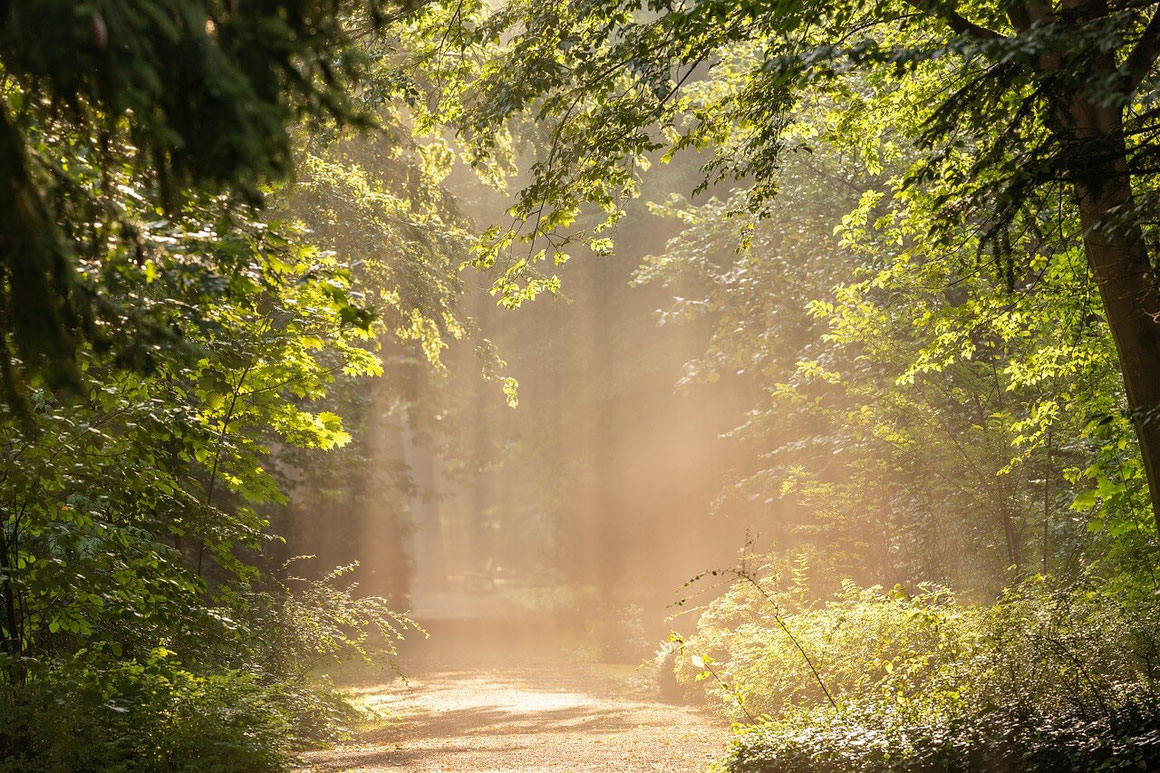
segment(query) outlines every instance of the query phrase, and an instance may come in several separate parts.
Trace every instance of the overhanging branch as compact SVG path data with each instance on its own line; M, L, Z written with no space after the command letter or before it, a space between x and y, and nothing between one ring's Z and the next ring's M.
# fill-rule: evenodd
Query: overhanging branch
M948 7L939 3L928 0L904 0L907 4L928 15L935 16L943 21L957 34L966 35L979 40L996 40L1005 38L1000 33L972 22Z
M1125 63L1130 88L1134 89L1139 85L1155 63L1160 51L1160 10L1156 10L1145 28L1140 39L1129 55Z

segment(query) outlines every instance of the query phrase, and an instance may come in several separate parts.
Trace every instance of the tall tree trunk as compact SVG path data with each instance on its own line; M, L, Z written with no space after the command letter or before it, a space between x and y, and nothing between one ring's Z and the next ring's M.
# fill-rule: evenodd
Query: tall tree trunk
M15 572L16 544L15 518L10 517L0 520L0 574L3 578L0 582L0 595L3 601L4 626L5 630L4 648L11 661L8 674L10 683L23 686L26 672L21 659L23 655L23 635L22 616L16 600ZM13 531L12 539L8 539L8 530L11 524Z
M1013 573L1012 577L1020 581L1024 576L1022 556L1021 535L1016 520L1016 514L1012 505L1014 500L1010 487L1003 483L999 488L999 500L998 504L999 518L1004 534L1008 566Z
M1082 227L1086 256L1102 300L1118 354L1127 395L1145 469L1154 517L1160 530L1160 294L1137 213L1127 165L1122 116L1119 109L1100 107L1083 98L1074 98L1070 106L1071 132L1071 173Z
M447 590L446 552L438 501L435 497L437 484L436 459L432 450L421 446L416 440L416 429L409 414L405 412L403 420L403 450L404 460L410 471L414 486L410 499L410 509L414 531L415 584L417 588Z

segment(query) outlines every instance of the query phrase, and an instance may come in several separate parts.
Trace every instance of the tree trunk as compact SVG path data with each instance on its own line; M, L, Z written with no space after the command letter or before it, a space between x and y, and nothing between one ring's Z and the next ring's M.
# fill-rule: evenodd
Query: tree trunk
M420 446L416 441L416 431L409 414L404 414L402 433L403 457L412 477L414 486L410 499L410 510L414 531L415 586L424 589L446 590L448 585L445 547L438 501L435 497L435 489L437 484L436 459L432 450Z
M1020 529L1017 527L1015 514L1011 505L1013 501L1012 495L1007 485L1000 485L1000 500L998 504L999 517L1004 534L1008 563L1008 567L1017 581L1024 578Z
M1122 117L1118 109L1100 107L1082 98L1074 98L1070 106L1072 156L1071 173L1082 227L1086 256L1102 299L1119 358L1129 406L1135 428L1148 484L1153 514L1160 530L1160 320L1160 293L1151 267L1147 246L1139 224L1126 159Z
M23 638L22 615L17 607L15 581L14 583L16 548L15 525L13 539L9 541L7 531L14 518L5 518L0 523L0 574L4 578L0 582L0 594L3 598L3 612L5 616L5 627L4 647L11 662L9 666L9 680L11 684L23 685L25 678L25 669L21 659L23 655Z

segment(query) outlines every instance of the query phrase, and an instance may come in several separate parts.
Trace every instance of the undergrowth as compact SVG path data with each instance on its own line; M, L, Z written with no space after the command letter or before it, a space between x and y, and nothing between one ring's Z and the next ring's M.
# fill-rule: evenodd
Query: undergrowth
M385 598L356 596L356 586L338 584L354 565L335 570L320 580L292 578L224 595L205 624L186 639L167 641L137 653L101 646L30 664L23 684L4 684L0 691L0 771L100 770L105 771L258 771L286 769L298 750L349 737L362 713L318 671L350 659L393 662L396 643L408 629L419 630L408 618L391 610Z
M675 670L685 686L698 685L738 722L731 747L721 766L730 771L1159 769L1160 765L1160 691L1158 687L1160 607L1154 593L1125 594L1123 588L1089 577L1063 586L1038 577L1016 585L994 603L971 602L944 588L928 586L911 591L847 584L827 601L811 601L798 587L773 591L774 571L738 572L729 591L705 609L695 635L684 642Z

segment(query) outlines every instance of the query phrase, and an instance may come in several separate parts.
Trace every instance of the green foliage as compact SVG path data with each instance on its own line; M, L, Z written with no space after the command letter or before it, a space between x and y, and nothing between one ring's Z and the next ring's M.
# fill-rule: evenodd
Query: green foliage
M364 60L351 46L350 28L361 25L372 30L383 23L386 9L377 3L313 2L236 3L223 1L163 3L133 0L81 4L50 0L0 4L0 69L4 103L0 110L0 210L4 211L0 257L0 298L9 312L0 318L5 344L0 362L1 384L11 405L23 406L26 380L46 379L52 386L78 385L74 349L88 340L106 340L105 326L116 327L125 311L116 295L96 298L76 275L84 266L113 258L121 245L135 240L140 224L117 209L119 174L137 177L156 210L149 219L180 212L189 189L242 194L250 201L260 200L262 185L292 171L290 127L301 117L367 124L368 116L348 95ZM135 326L118 331L126 337L157 335L145 317L131 317ZM94 233L85 233L80 223L100 222ZM88 174L77 174L72 159Z
M75 389L59 391L36 376L26 381L25 406L0 406L0 636L5 700L28 717L4 742L4 761L21 770L34 763L45 769L277 769L295 746L337 737L355 716L345 697L316 683L308 667L354 656L389 655L404 623L382 599L310 582L263 592L254 559L269 543L268 513L285 502L288 449L317 453L349 444L351 437L327 396L338 378L351 381L383 373L374 345L373 317L349 264L309 243L300 224L264 217L243 201L186 190L167 215L155 202L156 191L130 165L102 169L86 154L55 136L37 134L79 186L100 185L99 206L72 209L68 229L103 243L79 267L74 286L103 305L97 332L74 349ZM16 332L7 332L4 345L17 347Z
M75 674L66 673L34 682L18 691L5 687L1 705L14 721L7 723L0 742L1 769L35 771L91 769L110 770L277 770L283 767L291 742L289 721L274 692L243 672L227 672L201 677L170 667L156 657L143 664L119 663L98 674L87 664Z
M1151 697L1144 702L1125 705L1098 719L1033 715L1000 709L988 715L945 724L896 722L891 715L802 718L741 729L724 766L732 771L837 771L854 769L892 771L996 769L1022 771L1150 770L1160 757L1155 727L1160 710Z
M404 377L371 389L364 380L384 374L379 345L426 378L422 360L437 374L450 341L478 336L458 307L472 237L441 183L454 159L437 144L403 142L409 119L394 106L398 91L381 79L364 92L352 89L398 42L383 25L410 18L411 4L324 2L0 3L0 495L0 686L5 714L20 713L0 741L0 763L12 769L279 769L299 746L342 738L358 715L341 693L318 679L317 670L354 658L388 661L409 623L383 598L339 583L353 566L311 578L284 578L260 568L278 563L269 520L309 519L335 530L334 501L356 510L359 493L390 506L413 492L407 471L381 471L347 490L327 470L341 469L349 482L368 470L372 429L401 415L438 412L408 392ZM497 376L503 364L483 339L480 359L486 376ZM370 139L346 131L375 124L384 132ZM501 392L514 405L515 380L504 376ZM407 573L402 552L389 572Z
M1117 107L1148 98L1147 71L1155 56L1144 10L1105 9L1083 17L1039 9L1034 20L994 3L976 2L953 8L935 3L830 2L818 7L716 0L689 5L599 1L547 6L533 2L509 2L494 10L482 3L457 3L450 12L438 3L424 24L445 26L420 59L440 86L434 108L419 106L427 121L450 123L459 130L472 163L501 163L510 156L509 133L522 121L535 121L531 177L513 210L522 237L533 241L572 223L585 205L595 206L614 223L623 213L622 198L639 194L643 175L661 152L667 160L686 148L707 152L705 168L710 180L750 180L755 194L748 205L757 211L777 190L785 154L823 139L857 143L872 171L917 143L925 152L908 178L939 184L946 217L938 230L948 236L964 223L958 215L996 215L1004 228L1023 210L1036 208L1041 187L1050 187L1060 170L1083 161L1080 149L1052 119L1062 93ZM828 135L799 135L802 107L837 99L849 110ZM1151 147L1143 140L1129 155L1146 178ZM899 116L910 125L903 136L890 130ZM1104 73L1109 54L1122 73ZM1045 73L1042 58L1048 55L1055 69ZM999 206L988 214L984 198Z
M272 442L324 449L347 442L339 417L329 412L305 410L294 403L320 399L337 370L357 374L379 372L378 359L357 344L366 334L351 325L344 270L334 259L288 241L278 225L221 226L190 218L176 227L147 234L160 247L150 260L114 266L124 292L137 294L143 307L165 319L195 351L191 356L154 349L150 376L120 371L107 355L83 351L87 400L66 402L43 390L33 394L32 433L23 430L9 412L5 425L5 556L7 591L23 607L15 630L6 624L12 658L36 649L42 636L62 630L81 638L97 633L128 644L147 631L152 620L165 627L196 613L200 582L180 561L184 540L196 540L195 573L200 574L207 555L229 572L245 574L234 550L261 545L263 520L252 505L281 499L281 493L261 462ZM203 304L192 312L183 289L191 284L206 291Z
M396 654L395 646L409 628L421 632L409 618L391 609L385 598L356 594L357 582L341 588L336 581L356 571L357 563L331 570L320 579L310 579L294 576L276 582L273 589L246 593L241 600L247 627L258 634L244 643L248 649L238 657L251 658L282 678L303 683L319 670L353 659L367 661L389 658Z
M937 587L910 594L901 589L859 588L849 582L833 600L812 603L784 579L788 569L782 561L780 585L774 563L756 574L757 584L741 580L708 607L678 660L678 674L686 683L699 679L733 716L744 721L724 764L731 770L845 770L993 769L1038 770L1152 767L1160 751L1156 723L1160 706L1154 682L1160 611L1151 593L1126 596L1093 577L1068 588L1033 579L1011 590L995 605L974 603ZM765 588L784 588L767 598ZM822 684L835 702L825 699Z
M1130 425L1118 411L1123 399L1106 327L1092 313L1092 290L1076 254L1066 244L1041 243L1040 272L1013 294L979 262L974 241L967 236L932 259L923 235L940 215L917 189L903 192L831 146L785 158L780 175L784 196L769 203L767 219L728 214L744 208L745 195L694 205L676 198L653 209L682 223L682 232L639 268L636 281L671 288L674 300L659 312L665 326L711 325L712 335L703 353L686 363L683 388L730 379L754 381L761 393L730 437L751 447L754 463L729 479L717 509L773 517L768 535L784 544L812 542L835 574L873 582L938 581L996 590L1015 575L1061 567L1078 543L1147 561L1151 529L1145 523L1131 539L1121 527L1117 539L1076 519L1069 502L1101 475L1109 478L1099 508L1124 526L1147 522L1147 501L1131 492L1141 470L1132 460ZM848 118L823 107L808 124L808 134L827 135Z
M210 611L221 624L188 631L188 640L175 640L132 658L106 643L93 643L50 667L38 668L26 684L0 687L0 705L13 719L0 734L0 770L283 770L297 748L346 738L362 716L341 693L315 675L313 670L354 658L390 661L402 632L414 623L390 610L383 598L352 596L354 586L340 587L334 582L354 568L346 567L331 572L324 580L290 580L265 590L252 590Z

